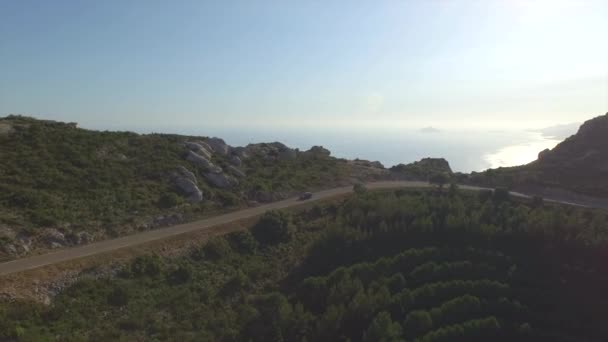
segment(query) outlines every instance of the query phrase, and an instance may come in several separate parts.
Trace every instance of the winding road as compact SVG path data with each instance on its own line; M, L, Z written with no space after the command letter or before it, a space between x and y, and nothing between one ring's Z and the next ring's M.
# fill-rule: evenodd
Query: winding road
M0 275L6 275L72 260L79 258L95 255L112 251L183 234L254 217L270 210L287 208L346 194L354 192L352 185L315 192L311 199L303 201L293 198L232 212L213 217L192 222L144 232L113 239L101 241L85 245L60 250L44 254L9 261L0 264ZM368 189L427 188L433 186L426 182L414 181L382 181L365 184ZM477 191L490 189L480 187L461 185L460 189ZM511 192L512 196L523 197L530 197L524 194Z

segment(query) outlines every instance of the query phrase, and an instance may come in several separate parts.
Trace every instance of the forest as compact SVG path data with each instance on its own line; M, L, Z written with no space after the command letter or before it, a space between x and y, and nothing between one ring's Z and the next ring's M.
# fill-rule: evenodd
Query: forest
M541 199L526 200L510 198L506 191L465 192L453 186L445 190L405 190L374 192L362 189L349 198L300 210L267 212L249 229L214 238L180 257L140 256L111 277L98 278L86 271L79 281L55 297L49 305L25 301L5 301L0 306L0 340L33 341L158 341L167 340L202 341L607 341L608 297L605 292L608 287L608 217L605 211L546 203Z

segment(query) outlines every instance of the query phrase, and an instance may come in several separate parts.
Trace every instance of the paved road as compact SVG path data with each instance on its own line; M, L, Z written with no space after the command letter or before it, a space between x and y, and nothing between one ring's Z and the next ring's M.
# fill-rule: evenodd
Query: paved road
M143 232L114 239L102 241L76 247L64 249L46 254L38 255L15 260L0 264L0 275L15 273L48 265L116 250L122 248L128 247L166 238L182 234L257 216L269 210L287 208L337 196L352 193L352 186L347 186L316 192L310 200L300 201L296 198L292 198L255 207L241 210L193 222L160 229ZM382 189L428 187L432 186L426 182L412 181L383 181L365 184L368 189ZM461 185L459 189L472 190L484 190L488 188ZM511 193L516 196L523 197L529 197L518 193Z

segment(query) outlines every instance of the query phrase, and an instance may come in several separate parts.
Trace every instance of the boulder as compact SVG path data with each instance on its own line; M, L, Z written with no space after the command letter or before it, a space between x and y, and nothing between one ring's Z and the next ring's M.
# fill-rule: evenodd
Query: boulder
M234 177L227 175L223 173L215 173L209 172L205 174L205 178L214 186L224 189L230 188L238 185L240 183Z
M221 173L222 169L218 166L217 166L212 163L206 158L192 151L189 151L187 156L186 158L187 160L192 162L197 165L200 166L213 173Z
M83 231L76 233L78 244L86 244L94 241L94 239L93 235L87 232Z
M194 152L205 157L205 158L210 159L212 155L211 150L211 149L206 143L202 142L186 142L185 145L189 150Z
M236 147L232 149L232 153L239 157L241 160L245 160L251 157L250 156L248 149L244 147Z
M231 147L230 146L226 144L224 140L219 138L214 137L207 140L207 144L209 145L213 152L223 155L228 155L230 151Z
M48 245L52 248L56 248L61 247L67 244L66 240L65 235L56 229L52 228L47 228L42 235L42 239L44 243Z
M177 176L179 177L175 177L174 182L180 191L184 193L187 197L187 201L194 203L199 202L203 200L203 193L198 187L196 183L189 179L181 176Z
M191 181L196 184L197 182L196 176L193 173L183 166L178 166L177 171L181 176Z
M163 215L159 216L155 218L152 224L155 227L161 227L179 224L180 223L184 221L183 215L178 213L173 213L175 214Z
M240 167L242 164L242 162L239 156L235 155L232 155L230 158L229 162L233 165L237 167Z
M196 176L191 171L180 165L177 169L176 173L173 174L173 181L179 190L187 196L187 201L194 203L199 202L203 200L203 195L202 191L198 188Z
M228 171L236 176L240 178L242 178L246 177L245 173L241 170L233 166L228 166Z

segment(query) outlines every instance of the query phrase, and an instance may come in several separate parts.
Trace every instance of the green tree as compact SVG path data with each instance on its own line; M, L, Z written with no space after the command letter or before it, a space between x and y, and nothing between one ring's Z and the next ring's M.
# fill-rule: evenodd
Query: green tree
M433 324L432 318L428 312L423 310L417 310L409 313L406 318L403 327L405 331L407 336L411 337L415 337L420 335L426 332L432 328Z
M289 241L292 235L291 222L290 217L285 212L279 211L269 211L263 215L257 223L251 228L251 232L256 239L262 244L275 244Z
M441 190L442 190L445 184L448 183L449 179L448 175L444 173L435 173L429 177L429 183L436 185Z
M380 342L399 341L401 337L402 333L402 328L400 324L396 322L393 322L389 313L385 311L381 311L383 312L378 313L371 323L364 335L364 342Z

